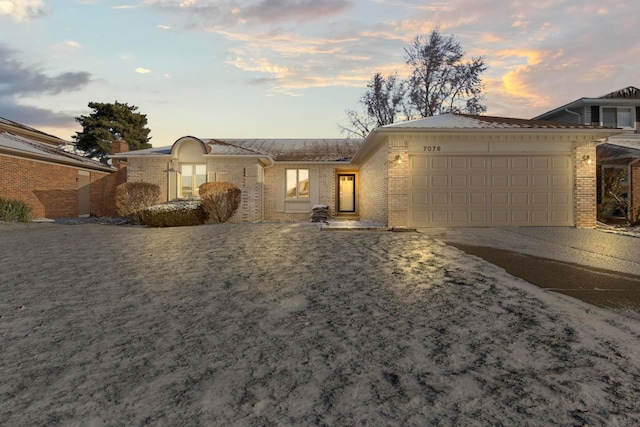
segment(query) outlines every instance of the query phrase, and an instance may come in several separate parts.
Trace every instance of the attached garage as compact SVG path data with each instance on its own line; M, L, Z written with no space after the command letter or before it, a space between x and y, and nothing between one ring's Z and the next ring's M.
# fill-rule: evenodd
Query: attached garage
M584 125L458 114L446 114L418 120L385 126L372 131L352 161L360 165L361 184L382 194L361 194L360 212L364 218L386 221L388 226L431 227L533 226L567 226L592 227L596 225L595 174L595 147L597 142L620 131Z
M409 225L418 227L475 226L523 226L527 225L564 226L574 225L573 210L572 163L570 154L548 154L544 155L411 155L409 162Z

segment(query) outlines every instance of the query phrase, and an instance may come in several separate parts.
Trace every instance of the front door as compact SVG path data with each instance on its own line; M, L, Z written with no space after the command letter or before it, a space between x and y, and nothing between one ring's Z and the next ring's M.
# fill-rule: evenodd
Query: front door
M356 195L355 174L338 174L339 187L338 208L338 212L353 213L356 211Z

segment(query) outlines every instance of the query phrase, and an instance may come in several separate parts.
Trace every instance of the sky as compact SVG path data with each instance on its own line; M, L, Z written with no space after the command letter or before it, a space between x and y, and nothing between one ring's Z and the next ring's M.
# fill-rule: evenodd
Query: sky
M74 117L90 114L89 102L119 102L137 106L147 117L153 146L167 146L186 135L207 138L342 138L339 124L347 125L346 110L358 108L357 103L373 73L408 75L403 51L416 36L427 36L436 26L441 33L454 36L469 57L484 56L488 69L483 74L486 115L529 118L582 97L596 97L630 86L640 86L640 17L636 0L511 0L405 0L0 0L0 116L69 140L81 128Z

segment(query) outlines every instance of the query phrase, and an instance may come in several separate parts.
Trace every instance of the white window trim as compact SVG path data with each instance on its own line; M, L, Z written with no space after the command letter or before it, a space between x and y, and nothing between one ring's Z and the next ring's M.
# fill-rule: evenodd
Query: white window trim
M300 182L299 174L301 170L307 171L307 188L309 187L310 181L310 170L307 168L286 168L285 171L285 200L290 201L305 201L305 202L310 200L310 193L309 188L307 189L307 195L302 197L299 196L300 190L299 186ZM288 183L287 181L288 171L296 171L296 197L289 197L287 193L288 191Z
M631 129L635 129L635 124L638 120L638 117L635 117L636 113L634 106L608 105L599 105L600 113L600 126L604 126L604 109L616 109L616 127L629 130ZM631 124L630 126L622 126L618 124L617 116L620 109L630 110Z
M205 166L205 182L208 182L207 163L192 163L180 162L178 169L177 192L179 198L197 198L200 196L198 194L194 194L197 192L196 179L196 166ZM192 166L192 190L193 194L185 196L182 189L182 178L183 180L182 171L182 167L187 165Z

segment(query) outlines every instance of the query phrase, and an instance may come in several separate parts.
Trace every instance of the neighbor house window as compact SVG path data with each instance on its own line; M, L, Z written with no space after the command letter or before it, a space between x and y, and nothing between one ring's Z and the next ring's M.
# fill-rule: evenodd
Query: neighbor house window
M309 199L309 169L287 169L285 177L286 181L285 185L286 191L286 199Z
M602 120L603 126L607 127L622 128L634 128L632 109L631 108L613 107L602 107Z
M198 196L199 186L207 181L207 177L206 164L181 164L180 169L181 174L180 181L180 197L191 197Z

